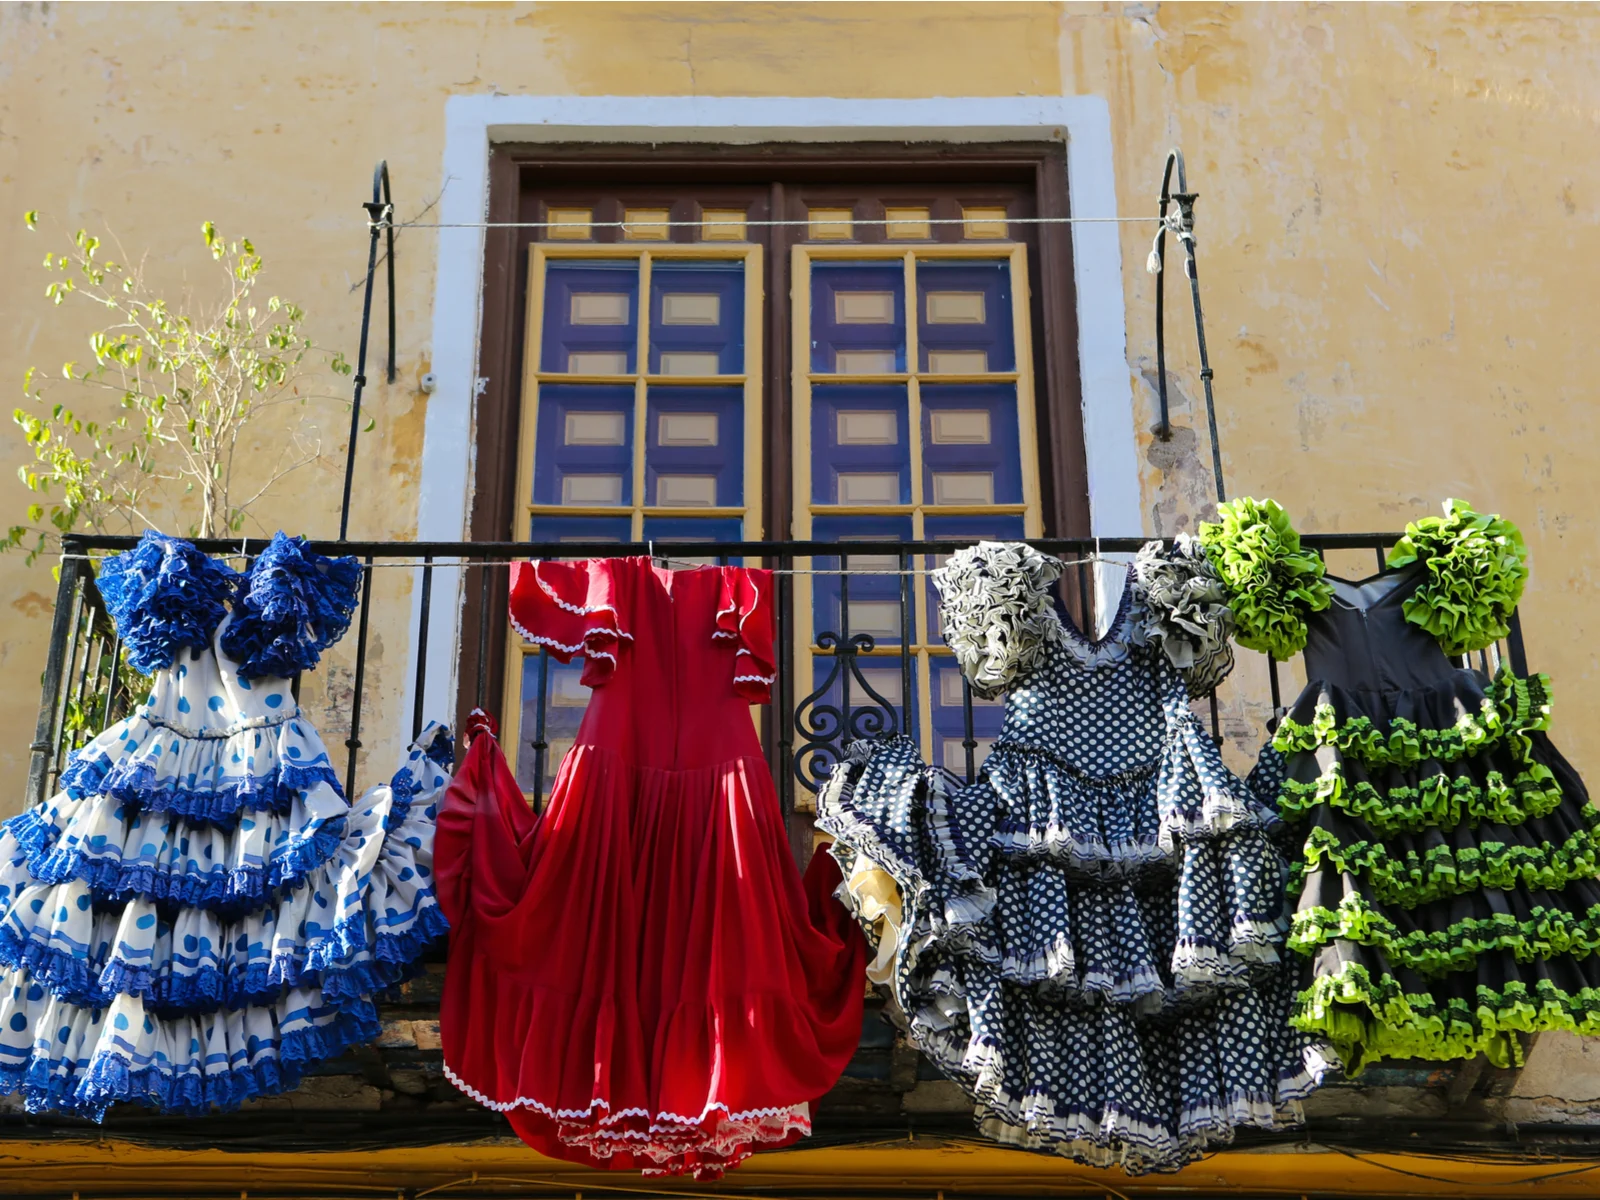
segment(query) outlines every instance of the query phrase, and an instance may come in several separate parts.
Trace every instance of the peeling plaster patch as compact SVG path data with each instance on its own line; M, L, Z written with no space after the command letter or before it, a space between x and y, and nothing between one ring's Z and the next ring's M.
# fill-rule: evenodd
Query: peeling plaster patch
M1216 519L1215 490L1209 463L1209 446L1202 447L1201 438L1194 426L1173 421L1168 440L1155 436L1154 426L1143 438L1145 462L1159 474L1151 493L1155 496L1148 509L1149 527L1154 535L1168 537L1180 532L1193 532L1200 521ZM1195 403L1171 371L1168 375L1169 414L1175 417L1195 412ZM1148 366L1139 372L1145 408L1153 414L1160 413L1156 371Z

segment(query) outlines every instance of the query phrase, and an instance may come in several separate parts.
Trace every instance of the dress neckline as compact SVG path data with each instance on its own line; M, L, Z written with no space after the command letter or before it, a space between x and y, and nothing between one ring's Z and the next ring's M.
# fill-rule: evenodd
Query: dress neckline
M1121 639L1131 605L1133 568L1130 564L1125 575L1117 610L1103 634L1092 638L1082 630L1063 603L1057 614L1069 636L1089 652L1096 652Z
M1413 572L1413 564L1393 570L1384 570L1357 580L1352 580L1325 572L1323 578L1334 586L1334 600L1347 609L1364 612L1372 609L1391 599ZM1345 596L1340 595L1341 589L1352 593L1358 601L1369 587L1380 583L1389 585L1367 603L1357 603Z
M708 572L711 568L709 564L700 563L688 568L676 569L669 567L658 567L652 557L645 557L640 560L646 565L652 577L665 593L669 600L674 599L674 580L676 576L702 574Z

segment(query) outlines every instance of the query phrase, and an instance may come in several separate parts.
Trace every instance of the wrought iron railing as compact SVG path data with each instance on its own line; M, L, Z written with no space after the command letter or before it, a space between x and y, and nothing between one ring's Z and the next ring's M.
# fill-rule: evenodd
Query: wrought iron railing
M640 555L769 566L776 570L778 679L764 733L774 780L786 811L806 808L848 740L892 732L919 733L914 681L913 605L930 603L919 574L934 560L972 541L900 542L894 546L900 626L898 647L881 647L872 635L850 630L850 588L883 576L886 547L814 542L595 544L355 542L314 542L319 552L354 555L363 561L362 604L354 636L351 700L343 729L322 729L330 743L343 734L347 791L353 794L363 722L374 573L381 567L413 570L415 591L408 616L415 633L412 733L421 729L427 680L450 675L460 660L458 646L430 656L429 628L436 607L435 580L442 567L475 570L463 593L486 611L491 573L514 559ZM61 566L27 785L27 804L47 798L70 753L138 702L139 680L122 662L121 647L94 584L94 560L133 545L131 537L94 536L69 538ZM1061 601L1082 628L1092 629L1098 606L1089 559L1133 553L1145 539L1036 539L1032 544L1069 562ZM819 567L838 582L838 628L815 628L811 647L796 647L796 574ZM534 756L534 797L553 772L547 731L550 662L541 659L531 710L523 715ZM1363 550L1375 554L1377 571L1384 571L1384 552L1400 534L1305 535L1303 544L1320 553ZM495 691L488 651L489 621L482 621L476 660L456 683L462 695L494 707ZM973 696L961 680L961 773L972 779L978 764ZM899 703L875 688L863 671L863 661L899 665ZM1492 649L1521 674L1527 671L1520 626L1514 616L1505 644ZM265 540L199 542L208 553L253 555L266 548ZM1282 705L1278 667L1269 661L1270 705L1275 713ZM822 668L798 674L795 654L809 652ZM1215 696L1209 700L1212 735L1222 740ZM873 571L850 571L851 560L873 560ZM1486 671L1493 667L1488 650L1475 661Z

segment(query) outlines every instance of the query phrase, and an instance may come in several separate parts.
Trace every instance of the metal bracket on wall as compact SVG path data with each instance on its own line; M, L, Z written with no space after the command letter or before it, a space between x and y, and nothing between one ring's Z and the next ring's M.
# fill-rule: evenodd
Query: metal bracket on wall
M388 353L386 379L391 385L396 379L396 318L394 214L387 160L378 162L373 172L372 201L362 203L367 212L370 235L368 269L366 274L358 354L355 372L351 423L344 478L339 533L339 542L347 540L353 477L360 427L362 394L367 381L365 373L380 233L386 235L387 292L388 302Z
M1155 303L1157 374L1160 414L1155 436L1164 441L1171 438L1171 429L1165 354L1164 304L1165 246L1166 234L1170 231L1180 240L1185 252L1185 272L1190 284L1212 455L1213 470L1218 501L1224 501L1226 496L1213 393L1213 372L1209 362L1197 270L1194 228L1194 206L1198 195L1188 189L1185 165L1181 150L1174 148L1167 155L1159 196L1159 227L1149 265L1156 276ZM1174 171L1178 190L1172 190ZM1169 206L1175 203L1178 210L1169 213Z

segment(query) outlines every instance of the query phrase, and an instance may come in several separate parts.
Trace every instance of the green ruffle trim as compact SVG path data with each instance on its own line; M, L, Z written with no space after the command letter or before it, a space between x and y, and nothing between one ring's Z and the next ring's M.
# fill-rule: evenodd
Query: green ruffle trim
M1282 661L1303 650L1307 637L1305 614L1329 607L1333 587L1323 579L1324 567L1319 555L1301 549L1299 537L1281 506L1271 499L1260 501L1246 497L1218 505L1219 522L1199 525L1199 541L1224 582L1235 618L1235 640L1239 645L1268 653Z
M1500 771L1489 771L1481 785L1467 776L1451 777L1441 772L1421 778L1416 784L1391 787L1385 794L1365 780L1352 785L1345 779L1342 762L1334 761L1313 781L1284 780L1277 803L1280 813L1289 821L1303 820L1320 804L1330 805L1358 817L1381 836L1414 833L1430 828L1452 829L1464 821L1474 827L1487 821L1513 826L1555 811L1564 796L1552 771L1542 763L1532 762L1508 781Z
M1403 933L1382 913L1371 907L1360 895L1346 895L1336 911L1321 907L1296 912L1288 942L1289 947L1308 956L1335 939L1349 940L1381 950L1391 962L1427 976L1474 970L1479 954L1507 950L1523 963L1563 955L1584 957L1600 948L1600 904L1581 915L1561 909L1535 908L1533 917L1522 921L1509 914L1463 920L1440 930L1425 930Z
M1324 864L1367 880L1379 901L1408 908L1483 888L1502 889L1517 888L1558 890L1573 880L1600 877L1600 812L1584 806L1585 829L1574 832L1562 845L1533 847L1492 842L1454 852L1449 846L1435 846L1422 855L1410 850L1403 857L1392 854L1382 843L1365 841L1342 845L1327 828L1313 828L1305 846L1303 863L1296 864L1300 876Z
M1360 964L1349 964L1340 974L1321 977L1298 995L1290 1021L1296 1028L1325 1037L1339 1053L1347 1074L1355 1076L1368 1064L1383 1058L1466 1059L1483 1052L1498 1067L1521 1065L1522 1054L1514 1034L1564 1030L1586 1036L1600 1035L1600 991L1587 988L1573 996L1541 980L1532 989L1513 981L1500 992L1479 984L1474 1002L1456 998L1442 1004L1430 994L1407 994L1393 977L1385 975L1375 981Z
M1388 555L1388 566L1397 568L1421 561L1426 577L1401 606L1408 620L1433 634L1447 654L1460 655L1485 648L1506 635L1528 575L1526 546L1517 526L1492 514L1478 514L1464 500L1446 500L1443 517L1429 517L1408 525L1404 536Z
M1339 722L1332 704L1318 703L1309 725L1285 716L1271 743L1282 753L1310 752L1326 746L1371 767L1409 767L1428 759L1450 764L1505 740L1520 761L1525 761L1531 749L1530 733L1547 729L1550 721L1551 694L1548 676L1539 673L1519 680L1504 663L1487 687L1478 712L1463 712L1453 726L1437 729L1422 728L1407 718L1393 718L1384 730L1364 714Z

